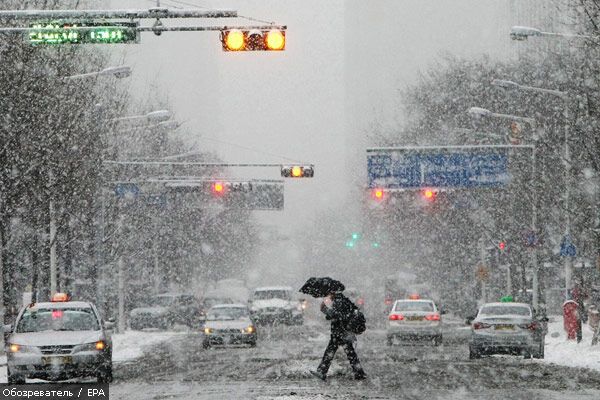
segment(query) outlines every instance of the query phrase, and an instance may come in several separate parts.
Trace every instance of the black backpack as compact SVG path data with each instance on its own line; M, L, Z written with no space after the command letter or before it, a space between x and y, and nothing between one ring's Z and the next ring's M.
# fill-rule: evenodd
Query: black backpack
M366 328L366 319L363 313L355 306L354 307L352 313L349 318L347 325L347 330L352 333L357 334L361 334L365 332Z

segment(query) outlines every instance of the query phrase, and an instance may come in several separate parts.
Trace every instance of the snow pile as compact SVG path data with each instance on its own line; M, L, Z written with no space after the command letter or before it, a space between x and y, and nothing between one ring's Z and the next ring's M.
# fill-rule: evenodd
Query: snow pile
M128 330L123 333L112 335L113 345L113 362L121 362L135 359L142 356L146 348L168 341L178 336L186 334L186 332L160 331L134 331Z
M583 325L583 339L579 344L574 340L567 340L565 331L563 327L563 316L553 318L553 321L549 323L548 330L548 335L546 336L545 357L544 362L552 363L572 367L580 367L600 370L600 344L591 347L593 332L587 323Z

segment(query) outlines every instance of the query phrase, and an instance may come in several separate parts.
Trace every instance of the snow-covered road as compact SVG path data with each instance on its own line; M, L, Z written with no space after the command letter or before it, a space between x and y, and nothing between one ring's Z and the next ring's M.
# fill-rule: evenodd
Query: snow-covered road
M535 360L524 360L519 357L492 357L469 361L464 329L452 328L456 340L437 348L427 346L389 347L385 345L385 331L371 330L359 338L358 353L370 378L365 382L354 381L343 353L336 357L328 382L324 383L311 377L307 372L318 364L327 341L326 326L314 325L309 327L279 327L259 330L261 337L256 348L223 348L202 350L202 334L190 334L177 336L133 363L125 363L116 368L116 382L111 387L111 399L141 400L170 398L175 399L384 399L404 398L411 399L528 399L600 399L600 372L591 370L572 368Z

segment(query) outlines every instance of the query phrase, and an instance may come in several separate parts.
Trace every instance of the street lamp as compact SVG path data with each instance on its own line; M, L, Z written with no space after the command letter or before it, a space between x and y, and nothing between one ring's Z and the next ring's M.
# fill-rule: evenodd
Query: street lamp
M167 110L156 110L143 115L139 115L131 116L121 117L110 119L111 122L145 122L157 124L169 120L171 117L171 112Z
M530 125L535 132L535 130L537 125L535 119L532 118L507 114L495 113L487 109L478 107L471 107L467 112L471 117L476 118L494 118L510 120L515 121L519 121L524 122Z
M571 158L569 142L569 109L570 105L573 100L571 95L567 92L524 85L510 81L493 79L492 85L505 89L518 90L543 94L548 94L559 98L564 101L564 109L563 113L564 125L564 145L565 183L564 205L565 211L565 238L569 237L571 228L570 205L571 189L570 185L571 179ZM565 256L565 283L566 297L571 288L572 268L571 257Z
M534 36L559 37L569 39L593 39L592 36L585 35L571 34L566 33L544 32L539 29L531 27L523 26L513 26L510 31L510 35L511 39L521 41L527 40L529 37Z
M57 292L58 280L58 264L57 241L57 228L53 196L51 194L49 202L49 212L50 220L49 224L50 242L50 290L52 296ZM98 77L108 77L113 76L117 78L124 78L131 75L131 68L127 66L116 66L112 67L108 67L100 71L90 73L73 75L62 78L65 80L74 80ZM48 169L49 179L49 183L54 180L52 169Z
M534 130L537 124L535 119L529 117L517 116L506 114L494 113L484 108L476 107L472 107L468 110L468 114L475 118L489 118L508 119L514 121L522 121L528 123ZM533 272L533 280L532 285L533 297L532 301L534 309L538 309L539 299L539 277L537 253L537 248L535 245L531 252L531 261ZM534 185L534 197L536 193L535 187L536 177L536 145L531 146L532 152L531 162L532 166L531 179ZM537 202L535 196L532 202L532 212L531 229L537 236Z
M95 77L108 77L113 76L118 79L130 77L132 71L129 66L114 66L112 67L108 67L100 71L74 75L68 76L63 79L68 80L75 80L88 78Z

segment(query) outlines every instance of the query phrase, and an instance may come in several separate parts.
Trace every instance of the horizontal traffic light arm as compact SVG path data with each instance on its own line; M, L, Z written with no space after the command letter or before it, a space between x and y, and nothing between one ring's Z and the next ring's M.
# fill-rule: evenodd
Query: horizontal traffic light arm
M283 168L284 164L266 163L233 163L195 162L173 161L137 161L133 160L129 161L104 160L102 164L109 165L120 165L124 166L129 165L152 166L191 166L214 167L274 167ZM313 164L302 164L313 167Z
M236 18L238 15L236 10L209 10L187 9L178 9L174 10L165 8L152 8L147 10L129 10L125 9L121 10L14 10L0 11L0 20L8 20L12 21L17 20L43 20L86 19L153 19L158 18L162 19L175 18Z
M286 26L276 26L266 25L264 26L254 26L250 27L246 26L177 26L170 27L164 26L152 26L148 27L144 26L140 26L135 28L130 28L140 32L158 32L181 31L218 31L238 29L239 30L257 30L278 29L283 30L287 29ZM0 27L0 33L18 33L41 32L53 32L57 30L56 28L41 28L19 27ZM70 27L68 30L82 32L98 30L98 27ZM118 28L118 26L105 26L105 28Z

